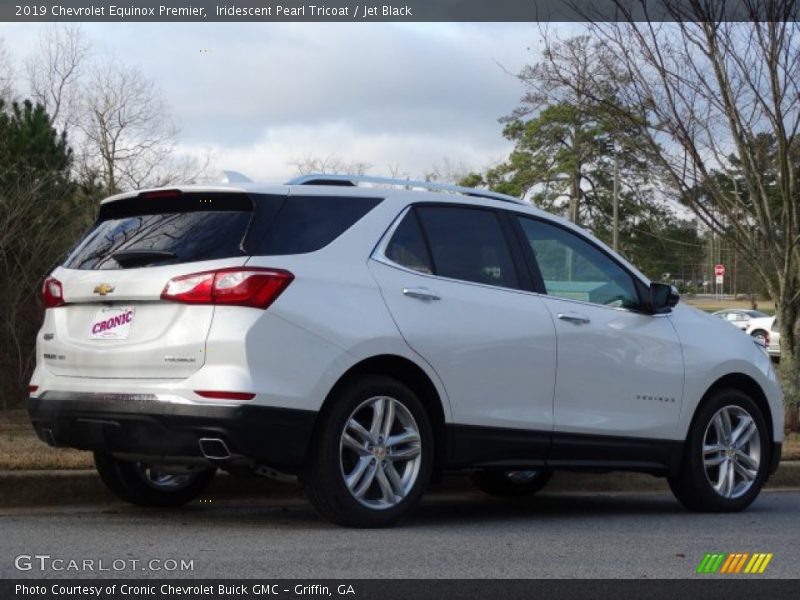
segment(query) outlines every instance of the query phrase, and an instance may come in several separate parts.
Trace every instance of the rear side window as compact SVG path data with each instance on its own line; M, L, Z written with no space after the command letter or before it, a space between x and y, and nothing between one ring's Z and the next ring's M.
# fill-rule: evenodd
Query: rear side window
M519 280L507 241L497 215L494 211L461 207L437 206L423 206L416 209L430 245L433 266L436 274L445 277L479 283L512 288L519 288Z
M432 275L433 269L421 228L416 215L412 209L406 215L395 231L386 249L385 255L390 260L409 269Z
M108 270L157 266L243 256L241 246L252 215L252 201L244 194L176 194L172 197L134 198L103 205L97 222L67 258L64 264L65 268L85 270Z
M300 254L316 251L330 244L371 210L381 201L377 198L334 196L329 197L315 196L289 196L283 203L264 233L255 232L250 236L249 247L253 247L253 254L266 256L275 255Z

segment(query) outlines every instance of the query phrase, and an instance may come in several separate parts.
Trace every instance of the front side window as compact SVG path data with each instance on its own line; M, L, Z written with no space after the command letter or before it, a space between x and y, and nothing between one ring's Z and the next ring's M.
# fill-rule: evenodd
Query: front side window
M436 275L449 278L478 283L511 288L519 288L518 275L504 233L497 215L494 211L453 206L419 206L416 210L429 243L433 267Z
M640 300L631 275L609 257L592 244L567 230L532 218L518 217L521 226L538 266L548 295L594 303L606 306L636 309L640 307Z

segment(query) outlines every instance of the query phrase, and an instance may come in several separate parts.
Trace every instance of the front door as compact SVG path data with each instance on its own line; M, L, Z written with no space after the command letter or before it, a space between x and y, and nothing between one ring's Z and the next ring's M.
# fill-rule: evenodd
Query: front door
M542 298L554 320L558 344L558 364L554 410L554 436L553 459L591 457L591 451L614 453L620 451L620 462L626 461L625 449L637 452L635 439L674 439L682 402L684 369L680 342L668 316L642 313L641 291L630 272L590 240L564 227L543 220L519 216L518 220L541 277L546 293Z

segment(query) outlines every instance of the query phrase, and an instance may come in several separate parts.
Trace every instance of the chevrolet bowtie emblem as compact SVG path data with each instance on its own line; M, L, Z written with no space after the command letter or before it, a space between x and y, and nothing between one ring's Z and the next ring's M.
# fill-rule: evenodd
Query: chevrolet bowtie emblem
M104 296L114 291L115 287L104 283L99 285L94 288L94 293L99 295Z

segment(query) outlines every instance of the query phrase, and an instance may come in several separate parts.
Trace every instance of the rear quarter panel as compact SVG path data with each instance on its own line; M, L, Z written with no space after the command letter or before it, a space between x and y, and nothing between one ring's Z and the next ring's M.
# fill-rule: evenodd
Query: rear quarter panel
M388 227L405 206L404 201L388 198L328 246L310 254L252 257L247 265L286 269L295 275L295 279L272 306L244 326L247 332L245 346L236 351L234 334L226 351L219 342L228 335L222 331L226 316L218 307L209 339L206 371L213 369L216 360L227 360L227 352L243 352L230 364L246 364L262 402L313 410L318 410L337 381L352 367L367 358L382 355L394 355L408 359L424 370L437 389L447 422L451 420L451 410L443 384L433 369L406 344L390 314L367 264L375 246Z

